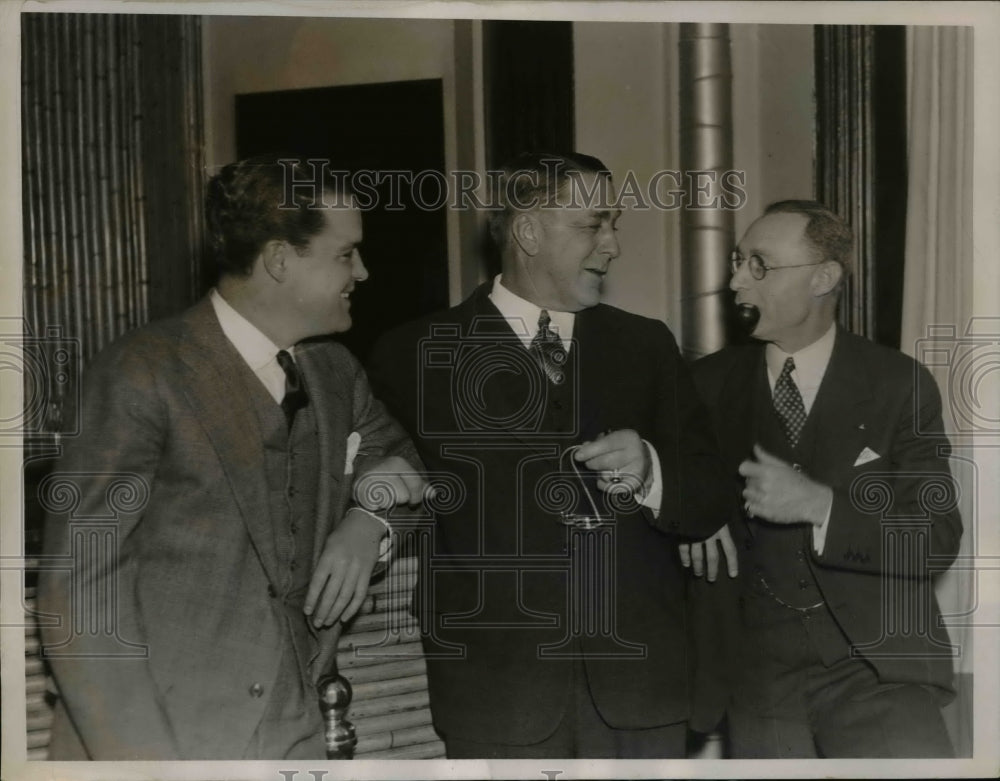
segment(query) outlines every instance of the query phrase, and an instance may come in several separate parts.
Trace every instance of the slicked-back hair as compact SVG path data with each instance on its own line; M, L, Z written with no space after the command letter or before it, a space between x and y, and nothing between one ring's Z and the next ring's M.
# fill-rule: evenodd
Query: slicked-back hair
M814 249L817 261L836 261L842 268L845 277L851 273L854 238L852 229L843 219L820 202L808 200L786 200L773 203L765 209L764 215L783 213L799 214L807 218L805 236Z
M501 166L499 175L494 182L495 191L493 202L503 207L490 212L490 233L497 247L503 252L512 221L517 214L529 208L553 203L573 176L584 174L595 174L601 177L611 177L610 171L599 158L577 153L527 152L518 155Z
M301 253L312 238L325 228L325 205L346 205L348 193L343 182L338 182L329 173L331 168L316 161L315 167L293 157L273 154L248 158L225 166L208 183L205 207L209 249L221 274L249 276L256 257L267 242L273 240L286 241ZM320 180L316 187L301 184Z

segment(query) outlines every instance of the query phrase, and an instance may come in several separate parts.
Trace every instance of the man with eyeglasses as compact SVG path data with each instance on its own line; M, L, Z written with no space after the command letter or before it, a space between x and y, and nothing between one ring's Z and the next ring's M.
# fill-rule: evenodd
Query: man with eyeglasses
M939 393L929 372L909 357L845 331L835 324L836 308L849 270L853 238L848 224L813 200L774 203L752 224L733 253L731 290L755 341L723 350L695 364L695 382L709 407L725 462L743 509L729 525L741 554L739 636L730 639L737 678L728 715L732 754L739 757L948 757L953 752L939 708L953 697L951 649L934 595L931 573L943 571L957 555L962 531L955 488L949 472ZM705 544L682 547L682 560L705 557Z

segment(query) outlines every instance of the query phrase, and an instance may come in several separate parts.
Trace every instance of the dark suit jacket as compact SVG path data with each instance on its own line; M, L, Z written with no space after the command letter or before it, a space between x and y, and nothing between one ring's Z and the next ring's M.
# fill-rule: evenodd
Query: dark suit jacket
M831 359L801 436L814 442L801 464L808 475L833 489L834 498L823 555L816 555L811 542L806 542L809 566L829 608L854 647L875 666L882 680L951 686L952 664L930 576L948 567L958 553L962 526L947 460L948 442L943 433L940 393L928 371L906 355L838 329ZM694 379L711 412L734 494L742 490L737 471L740 461L751 457L762 419L770 411L754 405L771 404L762 343L724 349L695 363ZM752 527L739 510L730 527L742 551L751 542ZM879 458L856 464L866 447ZM741 574L750 578L750 568L744 565Z
M132 759L240 759L262 715L278 669L287 617L275 598L285 578L279 569L269 509L260 426L241 375L248 367L222 331L208 298L180 316L129 333L95 358L85 377L80 436L68 443L52 488L45 538L45 552L52 557L68 554L72 530L109 522L113 537L109 547L77 558L72 569L44 572L40 584L40 610L59 619L53 626L43 619L43 639L62 698L50 750L53 758ZM361 434L363 445L354 470L387 452L413 457L406 435L371 396L363 370L343 346L328 341L299 346L295 356L308 385L317 420L321 467L315 526L316 556L350 500L351 478L345 476L346 441L352 430ZM81 605L80 595L116 594L113 626L83 627L72 622L93 617L93 608ZM312 666L314 679L327 668L339 635L339 627L319 632L319 653ZM73 493L58 494L60 483Z
M687 650L687 579L675 551L680 540L711 535L730 511L707 418L670 332L662 323L603 305L577 313L566 384L556 393L490 300L488 283L457 307L396 329L378 342L368 369L375 391L412 435L432 478L452 474L459 496L437 516L434 544L436 559L422 569L422 583L430 592L425 638L432 709L436 726L449 736L494 743L525 744L546 738L556 727L566 704L572 662L551 649L572 634L573 611L568 607L568 548L590 545L586 538L575 541L559 520L559 500L575 494L563 507L586 508L564 450L609 430L632 428L657 448L665 490L659 517L635 505L615 510L613 572L594 564L586 580L610 583L599 598L609 636L582 631L587 673L594 701L608 724L620 728L640 728L677 722L691 716ZM613 511L595 489L600 512ZM563 650L570 655L578 648L570 642ZM554 490L553 477L566 491Z

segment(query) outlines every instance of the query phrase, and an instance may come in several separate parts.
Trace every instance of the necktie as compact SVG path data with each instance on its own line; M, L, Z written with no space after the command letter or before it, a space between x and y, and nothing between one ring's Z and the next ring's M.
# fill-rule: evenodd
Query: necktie
M790 375L795 368L793 357L788 357L786 361L776 383L773 396L774 407L781 421L787 441L792 447L796 446L802 429L806 419L806 413L803 401L798 388Z
M299 371L290 354L284 350L280 350L277 355L277 360L285 374L285 394L281 402L281 407L285 415L290 430L297 410L307 405L309 401L308 396L303 385Z
M566 361L566 352L560 338L549 326L551 321L548 312L543 309L540 313L538 321L538 330L531 343L530 350L537 358L549 380L554 384L559 385L564 381L565 375L562 368Z

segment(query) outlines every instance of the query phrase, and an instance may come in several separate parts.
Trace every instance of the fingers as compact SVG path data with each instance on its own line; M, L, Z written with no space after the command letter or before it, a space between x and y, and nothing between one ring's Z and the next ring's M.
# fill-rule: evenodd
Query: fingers
M592 459L608 455L616 451L625 451L633 454L629 460L634 460L639 455L642 445L642 441L637 432L629 429L608 432L591 441L585 442L578 447L574 456L575 460L587 462ZM611 464L607 466L592 466L588 463L588 467L594 469L602 469L613 468L622 464Z
M719 541L721 545L726 559L729 578L734 578L738 576L738 560L736 546L727 527L720 536Z
M687 543L683 543L678 546L679 555L683 567L688 568L691 566L691 553L690 551L691 545Z
M330 615L340 599L345 580L349 575L351 568L347 563L334 563L328 555L324 554L321 558L311 581L304 607L305 614L312 617L313 625L318 627L331 624ZM346 598L337 614L346 606Z
M401 472L399 476L404 489L398 496L411 505L416 505L421 503L426 483L421 474L412 471L407 471ZM397 500L397 504L402 503Z
M357 612L364 603L374 564L370 567L360 567L357 581L354 586L354 593L353 597L341 615L340 620L347 623Z
M692 569L693 567L694 576L701 577L704 571L704 551L705 545L701 542L691 544Z
M709 540L705 545L705 551L707 579L710 583L715 581L718 573L718 550L714 540Z

